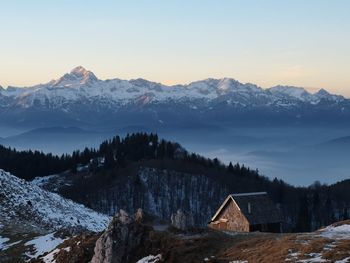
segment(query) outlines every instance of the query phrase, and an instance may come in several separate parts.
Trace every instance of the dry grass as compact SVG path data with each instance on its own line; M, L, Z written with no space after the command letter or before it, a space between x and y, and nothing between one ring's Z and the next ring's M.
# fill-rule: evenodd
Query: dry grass
M97 235L81 235L68 240L63 243L57 248L65 248L69 247L70 248L69 252L61 249L56 258L56 263L71 263L88 262L92 259L94 252L95 244L99 236Z
M331 244L335 246L334 248L326 251L322 254L324 258L331 261L331 262L335 262L335 261L344 259L350 257L350 240L338 240ZM350 260L347 261L350 262Z
M17 244L10 247L5 250L0 250L0 263L10 263L25 262L24 253L30 248L24 245L27 241L31 240L41 234L37 232L29 232L27 226L15 225L15 223L12 227L7 226L1 231L1 236L6 237L10 239L6 244L12 244L10 243L18 242Z
M265 263L276 262L285 262L286 260L290 262L295 262L298 260L304 260L311 259L316 255L320 255L324 259L333 262L350 257L350 240L334 240L317 236L312 234L285 234L280 236L272 235L267 235L260 237L254 237L235 244L219 255L218 258L225 260L245 260L252 263L257 262Z
M268 263L273 262L280 262L285 261L286 257L290 252L296 244L293 241L293 236L289 236L285 237L277 235L267 235L260 237L250 238L244 241L238 243L234 245L222 253L218 256L220 259L231 260L246 260L249 262L264 262Z

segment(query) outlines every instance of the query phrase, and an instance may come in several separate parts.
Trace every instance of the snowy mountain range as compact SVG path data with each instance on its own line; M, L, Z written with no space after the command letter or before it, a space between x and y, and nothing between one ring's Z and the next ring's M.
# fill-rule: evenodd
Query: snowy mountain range
M350 101L342 96L331 94L323 89L313 94L303 88L287 86L278 86L267 89L263 89L253 84L248 83L244 84L230 78L216 79L209 79L193 82L187 85L179 85L169 86L142 79L124 80L118 79L100 80L91 72L79 66L58 79L47 83L24 88L10 87L6 89L0 88L0 106L1 120L10 125L24 125L35 127L56 124L69 125L78 123L87 124L95 124L101 121L117 121L122 125L139 125L143 123L163 124L169 122L183 120L192 117L200 121L200 114L208 122L212 116L219 115L226 120L234 115L239 114L239 118L244 113L255 111L273 113L290 112L295 117L299 119L303 116L324 109L337 115L344 116L350 115Z
M277 86L265 90L253 84L248 83L243 84L233 79L228 78L218 79L209 79L193 82L187 85L182 85L168 86L142 79L135 79L130 81L118 79L100 80L91 72L80 66L74 69L57 80L53 80L47 83L24 88L10 87L6 89L0 89L0 95L8 100L7 105L11 102L17 106L26 107L30 107L34 105L49 105L52 107L59 107L67 103L82 100L91 100L96 99L117 105L123 105L137 101L141 101L146 104L150 103L165 102L169 100L179 101L194 100L198 100L211 101L226 96L232 97L229 103L239 103L239 97L245 98L254 97L262 100L269 104L281 102L284 100L299 101L316 104L323 100L338 102L344 100L344 97L330 94L326 90L322 89L313 94L310 93L303 88L288 86Z

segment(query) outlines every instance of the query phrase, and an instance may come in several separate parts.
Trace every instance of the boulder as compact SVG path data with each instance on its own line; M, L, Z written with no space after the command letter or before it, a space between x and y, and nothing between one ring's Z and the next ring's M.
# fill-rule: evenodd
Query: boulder
M181 230L186 231L194 227L194 219L192 214L184 211L181 209L180 209L176 211L178 212L172 214L171 219L172 226L176 228Z
M105 231L96 242L94 251L94 255L91 262L94 263L125 263L130 262L133 255L136 250L143 246L144 241L149 239L149 236L153 229L149 226L142 224L131 217L124 211L120 210L113 219ZM142 209L136 213L138 219L142 220Z

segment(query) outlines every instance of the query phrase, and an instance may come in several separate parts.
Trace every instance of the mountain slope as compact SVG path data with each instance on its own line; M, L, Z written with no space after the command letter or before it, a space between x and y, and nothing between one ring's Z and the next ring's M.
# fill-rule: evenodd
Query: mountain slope
M15 224L30 225L39 229L56 230L60 230L64 229L71 230L75 230L83 229L96 232L103 230L106 226L109 220L108 216L96 212L72 201L61 197L58 195L44 190L30 183L16 177L0 169L0 213L1 223L6 226Z

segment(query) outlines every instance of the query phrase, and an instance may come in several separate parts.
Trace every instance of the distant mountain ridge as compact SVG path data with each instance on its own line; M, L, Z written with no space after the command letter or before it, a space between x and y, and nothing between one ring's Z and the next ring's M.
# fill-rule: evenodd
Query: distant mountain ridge
M280 100L282 98L292 98L297 100L306 101L317 103L322 99L334 101L340 101L346 99L342 96L331 94L323 89L313 94L308 92L304 88L289 86L277 86L267 89L263 89L254 84L248 83L244 84L234 79L230 78L214 79L210 78L203 80L193 82L187 85L177 85L169 86L139 78L128 81L115 78L116 79L101 80L97 78L93 72L87 70L81 66L78 66L57 80L53 80L47 83L24 88L10 87L0 90L1 95L8 98L14 98L18 106L30 106L36 99L42 102L46 99L55 104L63 103L65 101L76 100L80 98L84 98L99 97L108 98L118 103L126 103L144 96L150 98L146 103L154 102L158 102L170 99L178 100L183 99L195 100L196 99L213 100L225 95L235 93L243 95L258 96L264 97L271 102ZM58 100L58 97L63 100Z
M118 119L121 125L138 125L143 122L157 124L163 124L169 122L192 123L191 118L204 122L217 121L216 114L224 121L231 120L232 114L241 117L246 114L253 115L257 111L261 113L266 112L267 116L288 114L299 121L304 116L317 115L324 110L337 117L350 116L350 100L338 95L331 94L327 91L322 89L315 93L310 93L303 88L287 86L278 86L267 89L263 89L251 83L244 84L234 79L229 78L217 79L209 79L193 82L187 85L180 85L168 86L143 79L124 80L118 79L100 80L91 72L80 66L58 79L47 83L24 88L10 87L6 89L0 89L0 111L3 122L12 125L28 125L32 127L43 127L57 123L59 125L72 126L78 122L89 125Z

